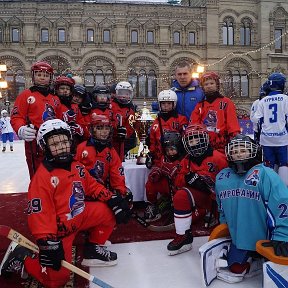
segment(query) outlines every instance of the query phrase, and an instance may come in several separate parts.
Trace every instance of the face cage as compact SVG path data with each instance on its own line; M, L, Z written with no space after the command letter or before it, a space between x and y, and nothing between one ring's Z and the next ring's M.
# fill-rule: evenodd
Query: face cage
M198 157L204 154L208 148L209 143L209 139L208 134L209 133L197 131L193 131L184 135L183 140L184 149L185 149L187 153L194 157ZM197 138L198 142L196 145L191 145L192 140L193 140Z
M49 74L50 75L50 79L49 84L45 85L47 86L51 85L53 81L53 79L54 73L51 73L46 70L33 70L31 74L32 74L32 79L33 85L34 85L36 86L35 82L34 77L35 72L45 72ZM37 84L37 86L40 86L40 85Z
M256 157L257 156L258 146L258 145L248 141L238 140L240 141L233 141L228 144L225 149L225 153L228 160L228 161L235 162L239 162L248 160ZM243 158L239 158L236 160L232 159L235 154L239 154L248 150L249 152L249 156L245 155L243 155Z
M71 157L71 154L73 154L73 145L72 136L70 132L68 130L67 132L61 131L61 133L57 134L52 133L48 133L40 140L39 144L41 148L45 153L48 160L52 160L60 163L63 162L63 163L69 161ZM50 148L48 145L48 138L55 135L66 135L68 138L70 145L70 151L68 152L67 146L66 149L66 153L65 151L60 154L53 156Z
M127 104L131 102L133 97L133 94L131 90L125 89L119 89L117 90L116 91L116 98L119 102L123 104Z

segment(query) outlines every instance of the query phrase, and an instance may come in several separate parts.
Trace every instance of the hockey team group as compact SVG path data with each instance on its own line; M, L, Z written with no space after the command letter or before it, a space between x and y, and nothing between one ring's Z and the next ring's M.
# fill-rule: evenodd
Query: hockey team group
M177 63L172 89L160 91L158 98L158 113L151 126L146 141L149 148L145 164L150 171L146 185L147 201L143 218L148 223L156 223L161 217L165 217L163 201L173 207L175 230L175 237L167 246L168 255L175 255L191 250L193 241L192 226L204 219L208 227L223 227L230 236L211 263L216 267L203 268L205 274L212 269L215 274L203 277L211 279L217 278L229 283L235 283L262 272L263 257L256 251L256 241L267 240L262 247L272 248L277 257L288 257L288 157L287 153L288 139L288 96L284 94L286 78L282 73L272 73L260 88L259 99L252 104L251 117L255 133L253 137L241 134L234 103L230 98L222 95L220 78L216 72L204 72L200 79L192 79L192 68L186 61ZM22 246L10 245L2 261L0 268L1 277L8 277L17 273L23 278L32 276L45 287L62 287L69 279L69 270L61 266L61 260L71 262L73 240L80 231L86 231L87 237L84 246L82 265L92 267L117 265L117 254L107 249L106 245L115 226L129 221L133 212L133 193L125 185L125 178L122 163L128 150L135 146L137 126L137 110L133 102L133 88L129 82L123 81L111 86L97 85L89 93L83 84L76 83L71 74L61 75L54 79L53 69L49 63L41 61L33 64L31 70L33 86L18 95L10 115L5 111L1 114L25 144L25 154L31 180L28 191L27 215L29 229L39 248L39 253L34 253ZM274 287L288 287L287 279L280 279L284 285ZM207 286L212 282L204 282Z

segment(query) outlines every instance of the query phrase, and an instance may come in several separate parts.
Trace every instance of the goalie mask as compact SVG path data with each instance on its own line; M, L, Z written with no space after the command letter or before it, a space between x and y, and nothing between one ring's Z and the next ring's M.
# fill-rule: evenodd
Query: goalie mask
M59 119L53 119L45 122L41 125L38 131L37 138L37 143L45 153L46 159L51 162L60 163L58 164L70 163L72 160L72 156L71 152L72 148L72 136L69 125L63 121Z
M117 83L115 90L116 90L116 94L115 97L118 102L122 104L127 104L131 102L133 97L133 89L130 83L125 81L124 81Z
M183 153L182 138L180 133L175 131L166 131L168 132L164 132L163 139L163 148L165 152L166 157L171 161L174 161L178 159Z
M95 113L92 113L90 123L90 132L94 143L99 146L105 146L110 145L112 138L113 131L112 124L108 117L104 115L99 115Z
M183 144L185 149L187 153L193 157L199 157L203 155L207 150L209 146L209 136L206 127L202 125L189 125L185 130L182 139Z
M225 152L228 161L229 167L233 169L237 174L244 174L254 166L262 162L262 155L260 147L248 136L240 134L238 134L230 141L226 147Z

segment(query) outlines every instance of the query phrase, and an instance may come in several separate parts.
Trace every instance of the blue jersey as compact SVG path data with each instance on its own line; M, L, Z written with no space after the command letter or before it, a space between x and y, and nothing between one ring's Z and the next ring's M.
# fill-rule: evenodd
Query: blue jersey
M204 94L203 90L199 87L199 83L197 80L193 80L188 87L184 88L183 89L175 79L173 82L173 87L170 89L173 90L177 95L177 99L176 110L178 114L186 116L187 120L189 121L191 114L195 108L196 104L204 99Z
M220 215L220 223L227 223L231 236L233 244L239 249L256 251L256 241L261 240L268 239L288 242L288 189L277 174L271 168L265 167L262 163L251 168L246 174L240 175L235 173L233 169L226 168L217 173L215 189Z

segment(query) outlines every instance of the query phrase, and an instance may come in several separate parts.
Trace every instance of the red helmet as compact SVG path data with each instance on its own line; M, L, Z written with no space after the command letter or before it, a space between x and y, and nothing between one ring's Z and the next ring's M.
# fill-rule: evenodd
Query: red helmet
M64 76L60 76L56 78L54 84L54 88L57 90L58 89L60 85L66 85L70 87L71 89L72 90L75 84L75 80L71 78Z
M209 137L208 132L206 128L206 126L198 124L192 124L187 127L184 131L184 133L182 139L183 144L185 149L187 153L194 157L198 157L204 154L208 148L209 142Z
M216 83L219 90L220 84L220 78L218 74L212 71L211 72L207 72L202 75L200 79L200 83L203 88L204 82L208 79L213 79L217 82Z
M35 63L31 66L32 81L34 82L34 73L37 71L42 71L46 72L50 74L50 83L51 85L54 73L53 69L51 65L44 61L39 61Z
M94 113L92 113L90 120L90 131L91 135L94 140L96 144L106 145L110 143L111 143L111 141L113 133L113 129L112 124L109 118L105 115L98 114ZM105 127L105 126L110 128L109 134L107 138L103 139L97 137L96 130L95 132L94 127Z
M92 113L90 120L91 126L94 125L92 126L103 125L110 125L111 127L111 122L109 118L105 115L101 114Z

